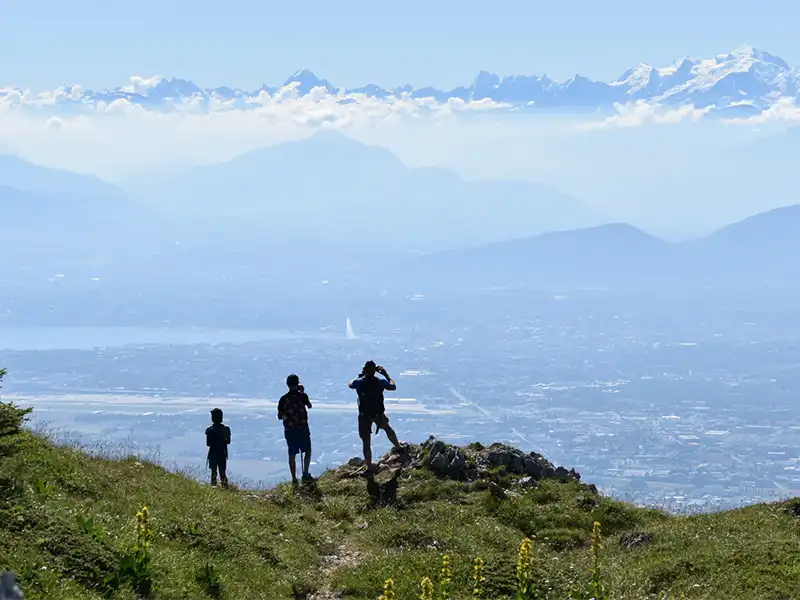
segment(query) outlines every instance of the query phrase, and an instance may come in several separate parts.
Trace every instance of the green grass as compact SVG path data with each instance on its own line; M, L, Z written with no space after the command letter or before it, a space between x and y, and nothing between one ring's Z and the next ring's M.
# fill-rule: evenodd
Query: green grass
M484 559L486 598L516 598L518 549L525 535L533 538L533 579L540 598L565 599L586 588L592 576L592 523L599 521L603 534L600 569L603 585L613 599L680 598L771 600L800 597L800 518L794 516L800 502L761 505L714 514L681 517L638 508L594 493L586 484L548 480L527 491L515 487L501 500L484 483L441 480L423 468L406 471L401 478L396 507L371 508L364 480L343 478L344 469L322 475L315 495L283 485L263 491L218 490L135 457L113 460L92 457L81 451L56 445L30 432L15 432L10 425L0 439L0 570L11 569L18 575L28 600L136 599L132 578L119 567L131 553L137 536L136 512L149 508L151 597L169 599L228 598L238 600L312 598L378 599L386 579L393 578L397 600L419 598L419 583L425 575L437 582L443 554L449 554L453 569L452 599L471 597L474 558ZM640 547L624 548L619 539L630 532L652 533L652 541ZM0 405L0 423L11 423L8 405Z

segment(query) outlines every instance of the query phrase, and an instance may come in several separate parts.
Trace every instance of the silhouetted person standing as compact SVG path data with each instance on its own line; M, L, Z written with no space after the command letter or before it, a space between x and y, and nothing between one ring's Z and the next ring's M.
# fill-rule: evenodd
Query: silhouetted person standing
M287 443L289 458L289 467L293 484L297 484L296 469L296 455L303 452L303 472L302 477L305 482L313 479L309 472L311 460L311 441L307 410L313 407L296 374L288 375L286 383L289 389L288 393L281 397L278 404L278 419L283 421L285 437Z
M358 424L359 436L362 440L364 457L368 472L373 470L371 445L372 425L376 424L376 434L381 428L385 431L388 438L396 450L400 450L401 446L385 412L384 399L384 391L396 391L396 385L384 368L377 366L375 362L370 360L365 364L361 374L349 384L350 389L354 389L358 395L358 405L359 409ZM377 372L383 377L375 377Z
M226 471L228 455L228 446L231 442L231 431L229 427L223 424L223 411L218 408L213 408L211 412L212 425L206 429L206 437L208 449L207 463L211 471L211 486L217 486L217 472L224 488L228 488L228 480Z

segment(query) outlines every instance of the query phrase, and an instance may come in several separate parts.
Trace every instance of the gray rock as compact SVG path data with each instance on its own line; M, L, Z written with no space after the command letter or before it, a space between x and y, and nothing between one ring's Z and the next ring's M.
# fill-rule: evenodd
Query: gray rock
M568 470L563 467L559 467L554 471L553 477L565 481L571 480L578 481L580 480L580 475L573 469Z
M456 451L448 466L448 473L452 478L459 479L466 479L466 459L462 453L458 451Z
M545 458L538 454L532 452L524 457L525 473L533 477L537 480L553 476L555 471L553 465Z
M647 532L629 532L620 537L620 544L623 548L630 549L644 546L650 544L654 538L654 534Z
M445 452L447 445L443 442L439 440L435 440L430 447L430 451L431 455L437 454Z
M10 571L0 574L0 600L24 600L24 594L21 589L17 584L16 577L13 572Z
M509 464L509 468L512 472L516 474L520 474L524 473L524 464L523 459L521 455L513 454L510 458Z
M495 467L500 466L505 464L505 456L503 452L497 450L493 450L488 453L487 458L491 466Z
M517 483L520 487L527 488L534 487L538 485L537 481L531 476L526 476L519 479Z
M446 455L440 452L441 453L432 454L429 466L435 473L440 474L444 474L447 472L449 465Z

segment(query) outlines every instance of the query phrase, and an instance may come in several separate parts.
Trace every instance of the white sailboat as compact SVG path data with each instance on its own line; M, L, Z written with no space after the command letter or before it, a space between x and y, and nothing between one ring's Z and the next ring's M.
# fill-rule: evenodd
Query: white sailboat
M349 339L355 339L356 337L353 331L353 330L349 316L346 320L346 338Z

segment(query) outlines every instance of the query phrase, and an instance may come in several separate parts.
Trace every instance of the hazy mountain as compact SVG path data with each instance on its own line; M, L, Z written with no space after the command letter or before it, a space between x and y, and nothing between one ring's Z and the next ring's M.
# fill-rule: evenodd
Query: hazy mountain
M523 182L468 182L450 170L430 168L410 169L388 150L361 144L336 132L324 131L304 140L286 143L246 153L226 163L196 168L149 188L147 195L162 207L170 206L180 213L194 213L258 229L261 235L277 242L295 244L328 243L380 253L426 251L493 242L547 231L596 224L604 220L573 198L542 185Z
M408 282L416 279L426 285L465 285L469 287L504 286L540 286L564 285L582 287L630 286L641 281L643 275L655 271L673 270L678 261L677 247L627 224L614 223L584 229L546 233L535 237L434 254L422 257L406 265L404 276Z
M298 70L279 85L247 90L224 86L202 89L191 81L178 78L132 78L132 85L109 90L93 91L74 86L58 88L49 94L46 102L39 100L33 102L37 109L73 112L85 110L100 102L107 103L122 100L152 109L191 105L194 109L207 110L219 103L246 109L258 106L253 100L262 94L306 95L316 88L322 88L326 94L339 96L341 102L357 102L365 96L387 100L403 98L432 98L439 102L455 99L468 101L489 99L513 108L562 108L591 110L639 100L673 106L691 104L700 107L714 107L713 113L728 116L750 115L772 105L781 97L796 97L800 89L800 72L778 57L749 46L743 46L731 52L703 58L682 58L665 67L656 67L642 63L627 69L614 81L597 81L578 75L564 81L555 81L546 76L517 74L503 77L483 71L469 84L446 90L425 86L418 88L408 85L386 88L369 83L349 90L341 89L307 69ZM13 96L10 101L21 101L24 89L0 89L0 98Z
M86 198L105 198L111 200L121 200L126 196L120 189L93 176L75 173L70 171L37 165L10 154L0 154L0 186L6 186L22 191L38 194L49 194L61 197Z
M761 280L782 281L800 277L800 205L793 205L758 214L720 229L709 236L690 244L694 255L698 256L698 262L703 261L711 266L716 273L723 273L732 278L738 277Z
M567 286L572 287L604 287L633 289L664 285L680 287L751 287L762 283L788 287L800 285L800 204L759 214L725 227L704 238L680 243L667 243L627 224L612 224L578 230L548 233L531 238L424 256L403 266L403 280L410 285L415 282L423 286L465 286L474 288L521 285L531 287Z

